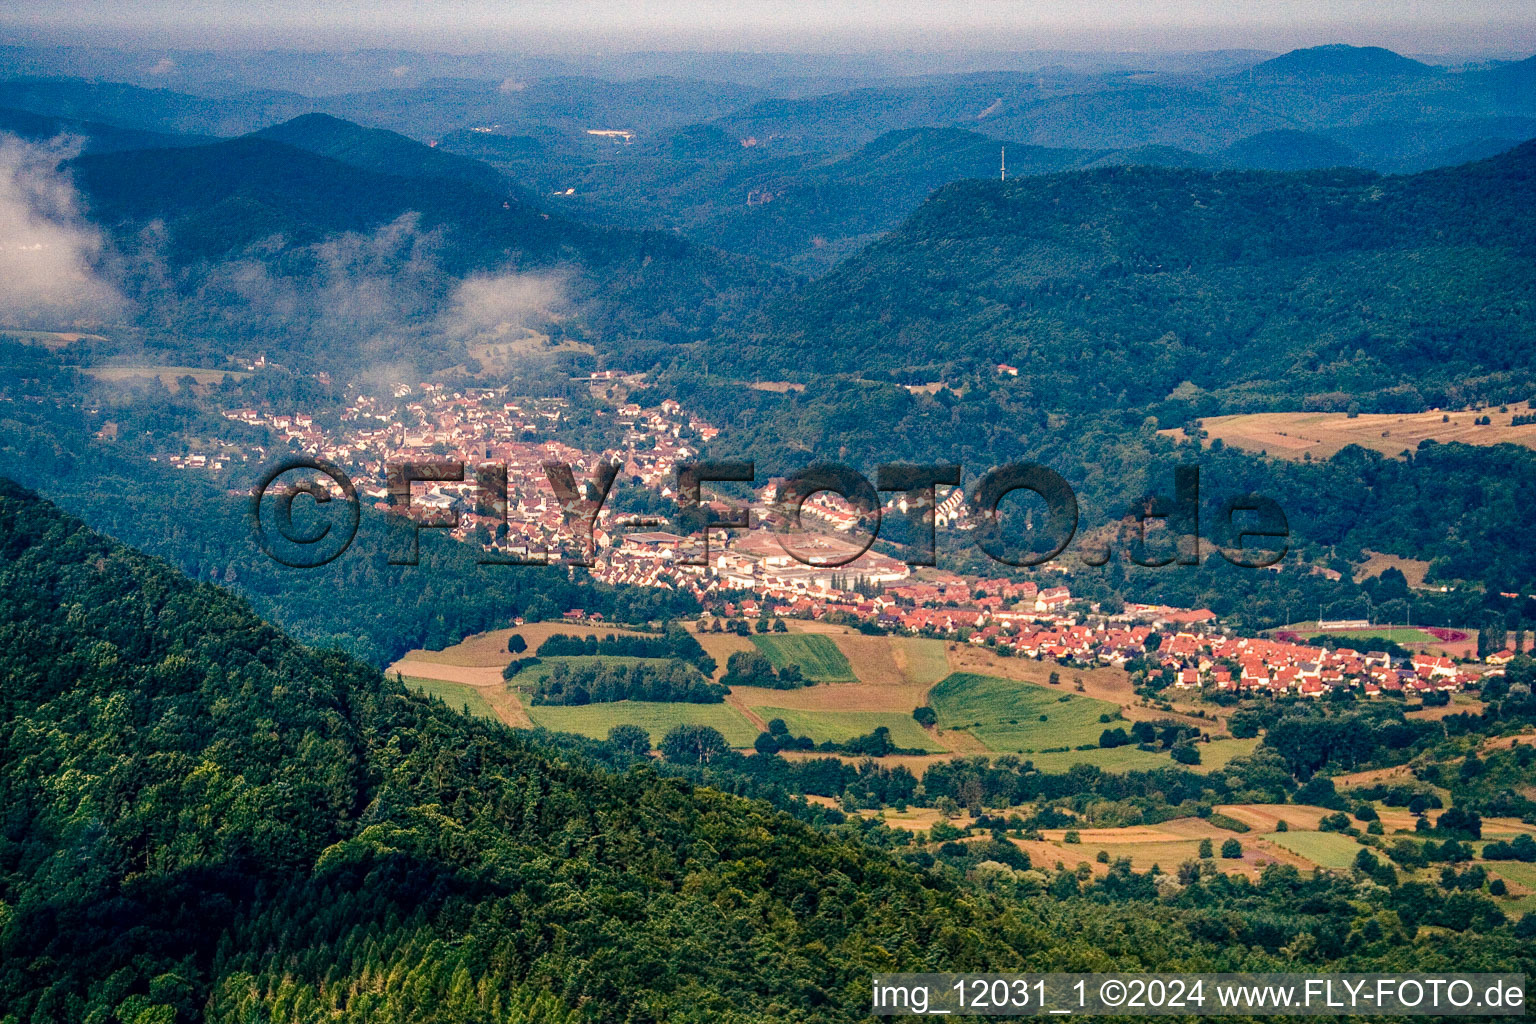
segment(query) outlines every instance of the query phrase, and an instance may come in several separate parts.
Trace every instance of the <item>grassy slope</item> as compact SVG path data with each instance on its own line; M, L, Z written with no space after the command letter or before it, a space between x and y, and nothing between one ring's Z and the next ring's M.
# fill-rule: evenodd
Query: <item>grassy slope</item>
M1354 862L1359 850L1364 848L1351 837L1336 833L1291 831L1264 834L1262 838L1324 867L1341 869L1350 867Z
M407 676L403 676L403 682L411 691L442 699L452 710L461 711L467 707L469 714L499 721L499 716L478 689L466 684Z
M908 714L864 711L821 712L762 706L754 706L752 710L766 720L782 718L794 736L808 735L817 742L829 741L840 742L871 733L876 727L885 726L890 730L892 740L898 747L943 753L944 748L921 728Z
M624 701L575 707L557 706L530 706L527 712L536 725L555 731L569 732L600 739L605 738L612 727L621 724L637 724L651 733L653 744L657 744L668 730L679 724L706 725L719 730L729 744L736 747L749 747L759 733L746 718L726 704L705 704Z
M1116 714L1119 709L1112 703L1011 680L968 673L953 673L934 688L930 699L943 729L967 728L993 751L1031 751L1096 742L1107 725L1099 720L1102 714Z

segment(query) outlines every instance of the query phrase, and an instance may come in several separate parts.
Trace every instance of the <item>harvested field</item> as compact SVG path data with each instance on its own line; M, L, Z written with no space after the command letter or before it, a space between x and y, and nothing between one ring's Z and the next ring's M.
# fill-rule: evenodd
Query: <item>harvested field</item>
M950 668L954 671L963 671L1047 685L1052 671L1060 676L1059 686L1051 688L1076 694L1074 679L1081 676L1084 686L1082 696L1108 701L1129 709L1137 700L1127 674L1121 669L1106 667L1079 669L1064 668L1053 661L1037 661L1031 658L1003 657L983 647L951 642L946 645Z
M1292 829L1316 830L1322 818L1333 813L1326 808L1309 805L1283 804L1241 804L1237 805L1218 805L1215 810L1250 826L1256 833L1274 832L1280 820L1285 820Z
M1203 444L1219 438L1223 444L1284 459L1299 460L1308 453L1314 460L1328 458L1352 443L1397 458L1404 450L1415 451L1422 440L1485 445L1512 443L1536 448L1536 423L1513 428L1509 422L1514 415L1532 412L1528 405L1518 403L1502 413L1495 410L1445 412L1440 410L1413 414L1363 414L1351 419L1344 413L1293 412L1244 414L1206 418L1201 423L1208 435ZM1486 413L1494 421L1488 426L1474 425L1473 419ZM1179 431L1163 431L1171 436Z

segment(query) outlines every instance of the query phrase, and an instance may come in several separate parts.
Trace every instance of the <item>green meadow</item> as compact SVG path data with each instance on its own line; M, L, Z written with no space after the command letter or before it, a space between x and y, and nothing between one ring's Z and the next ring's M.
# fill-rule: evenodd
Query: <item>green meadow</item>
M942 729L967 729L991 750L999 752L1034 752L1048 748L1071 747L1097 742L1105 728L1128 727L1126 722L1105 723L1100 720L1102 715L1116 716L1120 709L1113 703L1020 681L963 672L949 675L932 690L930 700ZM1087 752L1068 751L1080 761Z

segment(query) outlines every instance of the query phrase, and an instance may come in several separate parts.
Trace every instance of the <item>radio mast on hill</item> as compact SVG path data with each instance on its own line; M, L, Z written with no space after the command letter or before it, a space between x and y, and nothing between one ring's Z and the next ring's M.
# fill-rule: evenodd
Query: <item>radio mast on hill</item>
M1004 145L1001 149L1001 167L1000 180L1006 181L1006 148Z

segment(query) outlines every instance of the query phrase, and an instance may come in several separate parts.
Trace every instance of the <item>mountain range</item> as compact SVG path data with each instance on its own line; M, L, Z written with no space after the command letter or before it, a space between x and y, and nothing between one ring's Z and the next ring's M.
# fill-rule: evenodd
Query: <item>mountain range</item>
M1536 136L1536 59L1467 69L1438 68L1379 48L1326 45L1262 60L1249 54L1167 68L1037 66L1032 69L867 78L840 90L831 82L741 83L657 75L620 81L576 74L499 79L438 78L400 87L312 96L272 89L195 93L84 79L24 77L0 80L0 124L36 138L41 117L100 148L159 146L253 133L337 157L359 140L335 121L396 132L436 150L428 157L376 136L366 168L395 175L444 174L494 189L508 185L464 162L450 174L445 150L481 161L574 219L636 229L661 229L803 272L818 273L894 225L938 184L1000 173L1002 147L1012 150L1015 176L1116 163L1290 171L1347 166L1404 174L1488 157Z
M917 384L1000 363L1013 364L1047 408L1112 408L1158 401L1187 382L1215 409L1323 407L1345 392L1366 408L1411 409L1501 396L1522 398L1536 383L1536 330L1528 306L1536 281L1536 142L1485 161L1397 178L1344 169L1287 174L1128 166L1000 181L963 181L941 188L898 228L794 294L766 306L742 332L711 352L711 361L787 376L892 373Z

